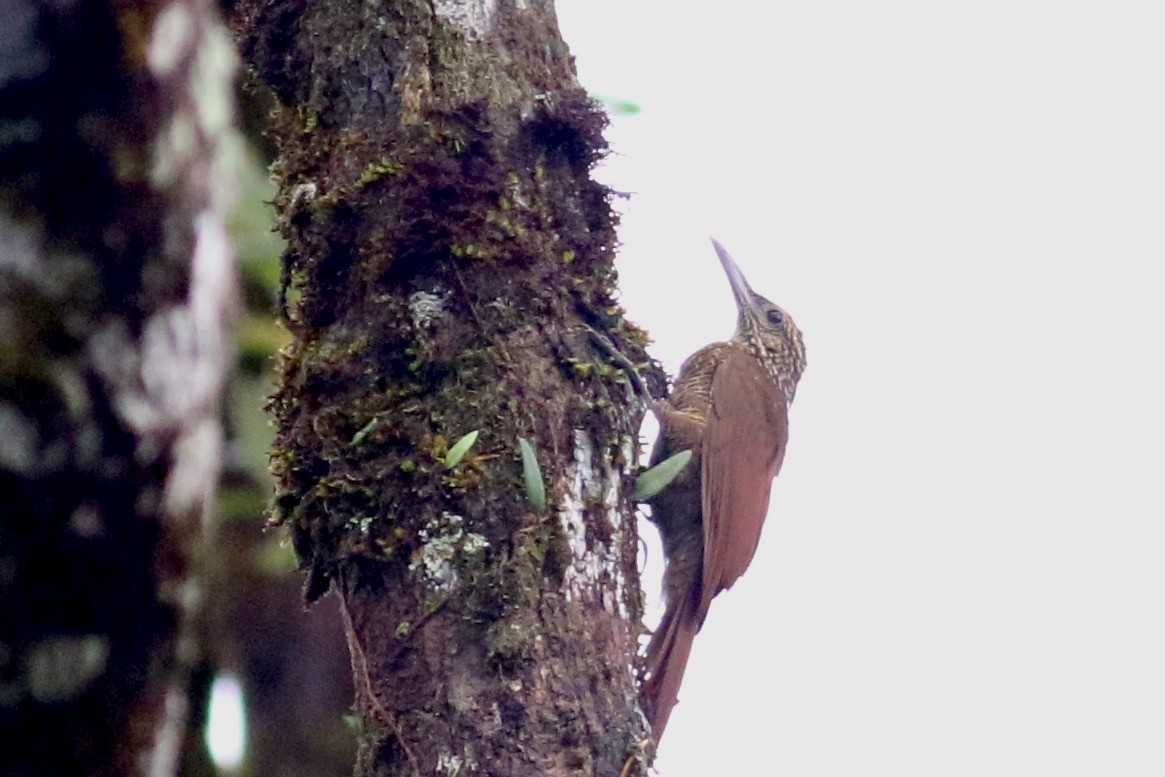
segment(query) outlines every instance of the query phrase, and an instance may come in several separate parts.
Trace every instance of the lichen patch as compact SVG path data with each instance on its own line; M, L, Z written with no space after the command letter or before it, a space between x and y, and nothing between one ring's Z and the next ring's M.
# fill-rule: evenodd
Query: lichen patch
M620 556L624 529L620 508L620 473L606 455L596 460L593 440L587 432L577 429L573 431L574 460L567 473L569 485L559 515L561 526L570 549L571 562L564 571L564 596L568 602L591 600L598 592L604 609L625 618L629 616L625 599L626 580L621 570ZM602 542L588 543L586 510L590 507L601 507L603 520L609 524L611 536ZM607 584L608 580L614 583L613 587Z
M420 330L427 329L435 320L444 316L446 312L446 302L449 296L448 292L439 290L435 292L418 291L410 295L408 302L410 315L415 329Z
M479 40L487 36L493 30L497 0L435 0L433 5L436 16L445 22L464 31L468 39Z
M160 12L155 23L147 54L148 65L157 76L164 77L173 72L185 54L189 51L190 43L195 37L195 20L190 10L183 2L173 2Z
M409 566L410 571L420 573L431 588L440 591L450 591L457 585L459 578L455 563L459 554L466 556L478 554L490 546L488 540L481 534L464 531L462 516L445 512L439 520L420 530L419 534L423 544L413 553Z

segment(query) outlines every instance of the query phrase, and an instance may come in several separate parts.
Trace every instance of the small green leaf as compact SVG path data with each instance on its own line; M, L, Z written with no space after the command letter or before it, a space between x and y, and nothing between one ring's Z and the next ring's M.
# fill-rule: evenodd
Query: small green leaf
M519 437L518 441L522 460L524 478L527 496L532 505L540 511L544 511L546 507L545 489L541 471L534 451L526 439Z
M638 114L642 109L638 104L626 99L616 98L592 93L590 96L595 99L604 104L607 111L612 115L619 115L628 116Z
M671 456L643 473L636 479L634 496L637 501L644 501L653 497L666 488L679 474L689 462L692 456L692 450L683 450Z
M463 436L449 449L444 458L444 463L447 468L453 468L461 461L475 442L479 434L479 430L474 430Z
M371 431L377 426L380 420L378 416L374 416L371 420L364 425L353 437L351 441L351 445L360 445Z

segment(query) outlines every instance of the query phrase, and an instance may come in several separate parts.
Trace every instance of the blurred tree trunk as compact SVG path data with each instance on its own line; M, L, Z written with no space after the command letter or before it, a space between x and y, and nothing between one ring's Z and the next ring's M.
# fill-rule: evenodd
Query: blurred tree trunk
M288 524L306 570L308 600L337 590L345 617L362 730L357 775L605 775L642 774L645 723L638 709L633 669L641 612L632 490L639 418L622 376L593 346L587 327L607 333L632 359L645 360L644 340L615 306L614 227L609 191L592 180L589 172L604 151L604 117L579 86L549 1L239 0L236 28L256 88L270 90L278 106L272 118L281 228L289 243L284 269L284 316L295 341L284 351L282 384L272 403L279 427L272 459L278 481L275 519ZM540 479L518 459L518 438L528 438L541 469ZM476 430L476 443L461 457L448 454L459 439Z
M352 700L352 684L340 614L334 601L322 602L305 613L299 578L284 562L291 550L280 547L274 533L260 531L262 514L226 521L217 528L208 581L207 636L212 662L218 670L237 674L246 693L248 774L258 777L339 777L350 773L356 741L347 718ZM270 487L264 482L263 502L269 501Z
M164 5L146 0L51 2L47 0L5 0L0 6L0 370L0 742L0 772L6 775L174 775L186 730L188 670L197 653L190 617L201 593L188 566L217 475L220 448L219 403L229 349L226 326L234 285L225 221L224 141L231 133L233 52L211 2L183 0Z

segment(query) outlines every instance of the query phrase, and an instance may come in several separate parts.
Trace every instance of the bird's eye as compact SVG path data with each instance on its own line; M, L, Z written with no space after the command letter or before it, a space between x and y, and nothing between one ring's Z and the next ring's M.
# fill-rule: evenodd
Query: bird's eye
M767 318L770 323L774 325L779 325L783 323L784 318L782 312L776 309L772 309L767 312Z

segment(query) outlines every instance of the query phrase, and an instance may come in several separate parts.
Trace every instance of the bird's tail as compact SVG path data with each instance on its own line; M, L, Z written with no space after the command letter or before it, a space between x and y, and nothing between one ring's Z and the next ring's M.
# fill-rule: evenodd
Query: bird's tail
M679 597L675 603L669 602L662 619L647 647L644 669L644 677L640 689L640 703L648 718L654 741L659 743L673 708L678 700L678 694L695 635L699 628L699 620L696 615L696 603L691 595Z

